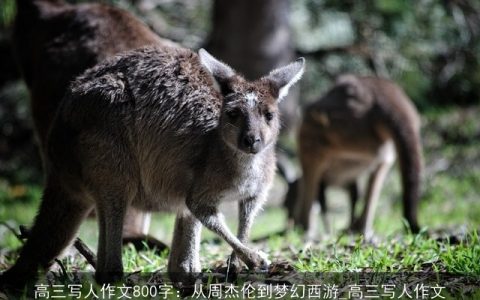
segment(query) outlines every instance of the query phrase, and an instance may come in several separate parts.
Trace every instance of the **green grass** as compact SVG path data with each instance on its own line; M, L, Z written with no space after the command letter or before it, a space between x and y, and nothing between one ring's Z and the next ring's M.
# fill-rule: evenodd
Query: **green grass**
M386 241L373 244L364 242L361 237L354 240L349 237L343 237L335 241L330 242L318 247L310 248L300 254L295 262L295 266L299 271L308 272L324 271L329 272L354 272L358 271L393 272L445 271L450 273L461 274L480 275L480 245L477 231L467 234L466 240L457 245L451 244L447 241L438 241L428 238L425 234L387 237Z
M347 195L333 188L327 191L334 231L332 236L325 236L319 227L318 242L306 243L301 233L293 231L281 236L275 234L285 228L286 220L285 212L279 207L269 206L256 218L252 233L253 238L268 236L266 240L252 246L267 253L273 263L286 263L298 272L355 272L359 271L374 272L443 272L480 277L480 241L478 231L480 227L480 146L479 140L463 138L477 135L480 131L478 123L474 124L475 115L463 114L462 120L456 111L426 113L424 120L423 137L424 141L426 171L424 177L423 193L420 205L419 219L423 228L419 235L405 234L401 210L401 189L397 169L391 172L386 182L378 207L374 224L375 238L369 242L358 236L340 235L347 224L348 208ZM11 185L5 181L0 181L0 221L16 229L21 224L30 225L34 217L41 197L41 186ZM132 247L125 247L123 251L123 264L127 272L143 272L166 271L168 251L158 254L153 250L138 252ZM207 230L203 230L201 249L201 263L204 270L214 270L224 264L232 249L223 242L215 242L216 236ZM14 262L21 244L8 228L0 224L0 273ZM174 216L158 212L152 219L151 233L162 241L169 242L172 237ZM82 225L79 235L92 249L96 249L98 235L96 221L89 219ZM65 257L61 262L68 271L87 271L92 269L80 255L74 254ZM232 230L236 228L235 215L230 214L227 219ZM462 130L462 121L469 127ZM480 296L478 290L472 297Z

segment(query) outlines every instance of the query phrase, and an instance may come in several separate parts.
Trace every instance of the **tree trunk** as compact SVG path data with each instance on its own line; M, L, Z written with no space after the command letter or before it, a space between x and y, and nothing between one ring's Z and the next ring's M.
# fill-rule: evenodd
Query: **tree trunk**
M228 64L241 73L248 79L257 79L275 68L286 64L294 59L289 20L290 4L289 0L215 0L213 10L213 27L207 47L211 53ZM293 127L297 119L298 103L298 89L293 89L288 97L280 105L282 114L283 132L287 131Z

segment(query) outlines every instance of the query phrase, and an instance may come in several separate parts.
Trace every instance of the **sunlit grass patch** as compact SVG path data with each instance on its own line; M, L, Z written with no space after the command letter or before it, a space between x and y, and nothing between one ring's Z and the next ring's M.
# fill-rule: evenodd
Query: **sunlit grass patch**
M418 272L422 271L445 272L460 274L480 275L480 245L477 230L466 235L465 240L457 244L452 244L448 241L438 241L430 238L423 233L418 235L392 236L379 243L364 242L362 238L358 237L354 240L350 237L344 237L326 244L312 247L302 253L293 262L297 270L303 272L343 272L362 271L385 272Z

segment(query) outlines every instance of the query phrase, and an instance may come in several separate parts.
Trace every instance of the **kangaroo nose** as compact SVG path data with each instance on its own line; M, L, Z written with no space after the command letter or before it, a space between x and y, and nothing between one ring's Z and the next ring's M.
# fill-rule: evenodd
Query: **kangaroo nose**
M243 142L242 140L244 146L248 148L254 147L259 141L260 143L260 138L256 137L253 135L246 135L245 137L244 135Z

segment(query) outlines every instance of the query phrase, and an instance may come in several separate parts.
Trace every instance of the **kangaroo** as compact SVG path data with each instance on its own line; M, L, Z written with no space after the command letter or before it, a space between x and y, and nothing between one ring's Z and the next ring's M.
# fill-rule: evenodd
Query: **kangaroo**
M89 4L71 5L59 0L17 0L17 14L14 25L13 42L17 60L30 94L33 119L42 157L45 157L45 146L47 135L60 102L66 91L70 82L74 80L76 76L101 61L118 53L150 45L155 45L159 47L173 47L178 46L170 41L159 37L146 26L131 14L121 9L102 4ZM147 241L150 246L165 247L163 243L147 235L150 221L150 214L129 207L124 228L124 241L133 242L138 249L143 245L143 241Z
M333 88L322 98L306 107L298 138L299 146L299 153L303 176L299 183L298 198L293 216L296 223L308 231L311 227L310 213L314 198L318 195L324 222L327 227L325 190L329 186L339 186L348 189L351 201L350 229L369 236L372 232L373 219L378 198L386 176L398 154L400 165L403 193L403 214L413 232L418 232L417 207L420 191L422 167L422 149L420 137L420 119L416 109L400 87L389 80L372 77L362 77L351 75L339 76ZM354 213L358 195L358 179L364 173L369 174L365 206L360 218L355 219Z
M189 282L195 272L200 272L199 251L201 225L215 232L233 248L232 261L239 263L240 259L250 268L266 268L267 262L263 255L245 246L254 217L265 199L275 173L275 145L279 130L278 102L287 95L289 88L300 79L304 69L304 58L300 59L253 82L247 81L228 66L214 58L203 49L197 54L187 49L176 48L160 49L150 47L121 54L88 70L73 82L59 108L47 141L47 181L41 205L29 238L23 248L15 265L3 275L8 284L24 284L25 274L32 275L41 266L47 265L71 240L85 215L95 206L98 212L99 226L99 240L96 278L99 283L119 280L123 272L121 256L122 225L128 205L144 210L167 210L177 213L175 228L168 268L171 279L175 282ZM231 233L217 207L221 201L239 201L239 228L237 236Z

